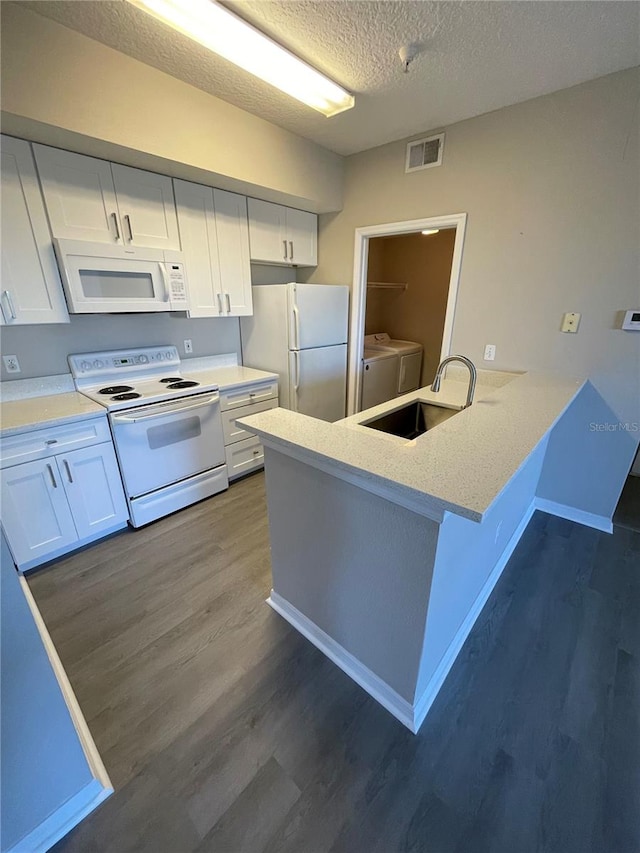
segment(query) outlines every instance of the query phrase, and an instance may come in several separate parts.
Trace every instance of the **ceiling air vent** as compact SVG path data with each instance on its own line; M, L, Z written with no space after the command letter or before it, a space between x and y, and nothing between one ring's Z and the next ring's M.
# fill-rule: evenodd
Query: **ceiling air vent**
M444 141L445 134L443 133L418 140L412 141L407 145L406 154L406 161L405 172L411 172L441 165L442 161Z

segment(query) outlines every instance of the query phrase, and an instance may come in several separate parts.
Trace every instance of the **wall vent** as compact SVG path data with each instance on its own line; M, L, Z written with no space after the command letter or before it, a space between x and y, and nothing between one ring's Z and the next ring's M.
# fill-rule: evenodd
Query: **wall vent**
M406 159L405 172L412 172L441 165L442 161L444 141L445 134L442 133L408 143L406 150Z

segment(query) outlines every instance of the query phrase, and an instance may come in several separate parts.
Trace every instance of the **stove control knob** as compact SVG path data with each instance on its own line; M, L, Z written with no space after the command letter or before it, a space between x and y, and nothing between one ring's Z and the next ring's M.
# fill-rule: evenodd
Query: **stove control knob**
M138 359L138 363L143 364L147 364L149 360L147 356L145 355L140 355Z
M172 352L168 351L165 354L165 356L167 360L171 359L172 354L170 353Z
M104 366L102 360L97 359L93 362L93 366L95 369L99 369Z
M163 360L164 356L162 352L158 352L157 357L158 360Z
M80 366L82 371L89 370L91 366L91 365L88 361L85 360L81 362Z

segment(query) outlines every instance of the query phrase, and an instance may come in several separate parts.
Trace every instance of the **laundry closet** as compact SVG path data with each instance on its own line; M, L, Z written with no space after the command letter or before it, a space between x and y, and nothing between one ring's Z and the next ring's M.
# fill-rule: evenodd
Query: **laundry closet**
M431 383L440 359L456 232L455 227L435 231L369 238L369 246L360 410L364 409Z

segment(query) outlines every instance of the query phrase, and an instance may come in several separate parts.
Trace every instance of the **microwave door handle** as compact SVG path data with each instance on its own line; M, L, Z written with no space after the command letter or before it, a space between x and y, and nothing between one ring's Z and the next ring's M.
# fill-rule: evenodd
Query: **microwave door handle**
M168 276L165 262L159 262L160 269L165 293L165 302L170 302L170 292Z
M155 419L165 417L169 414L180 414L184 412L210 406L219 401L219 394L215 394L205 400L188 406L168 407L160 411L142 415L132 416L120 415L114 414L112 417L112 423L136 423Z

